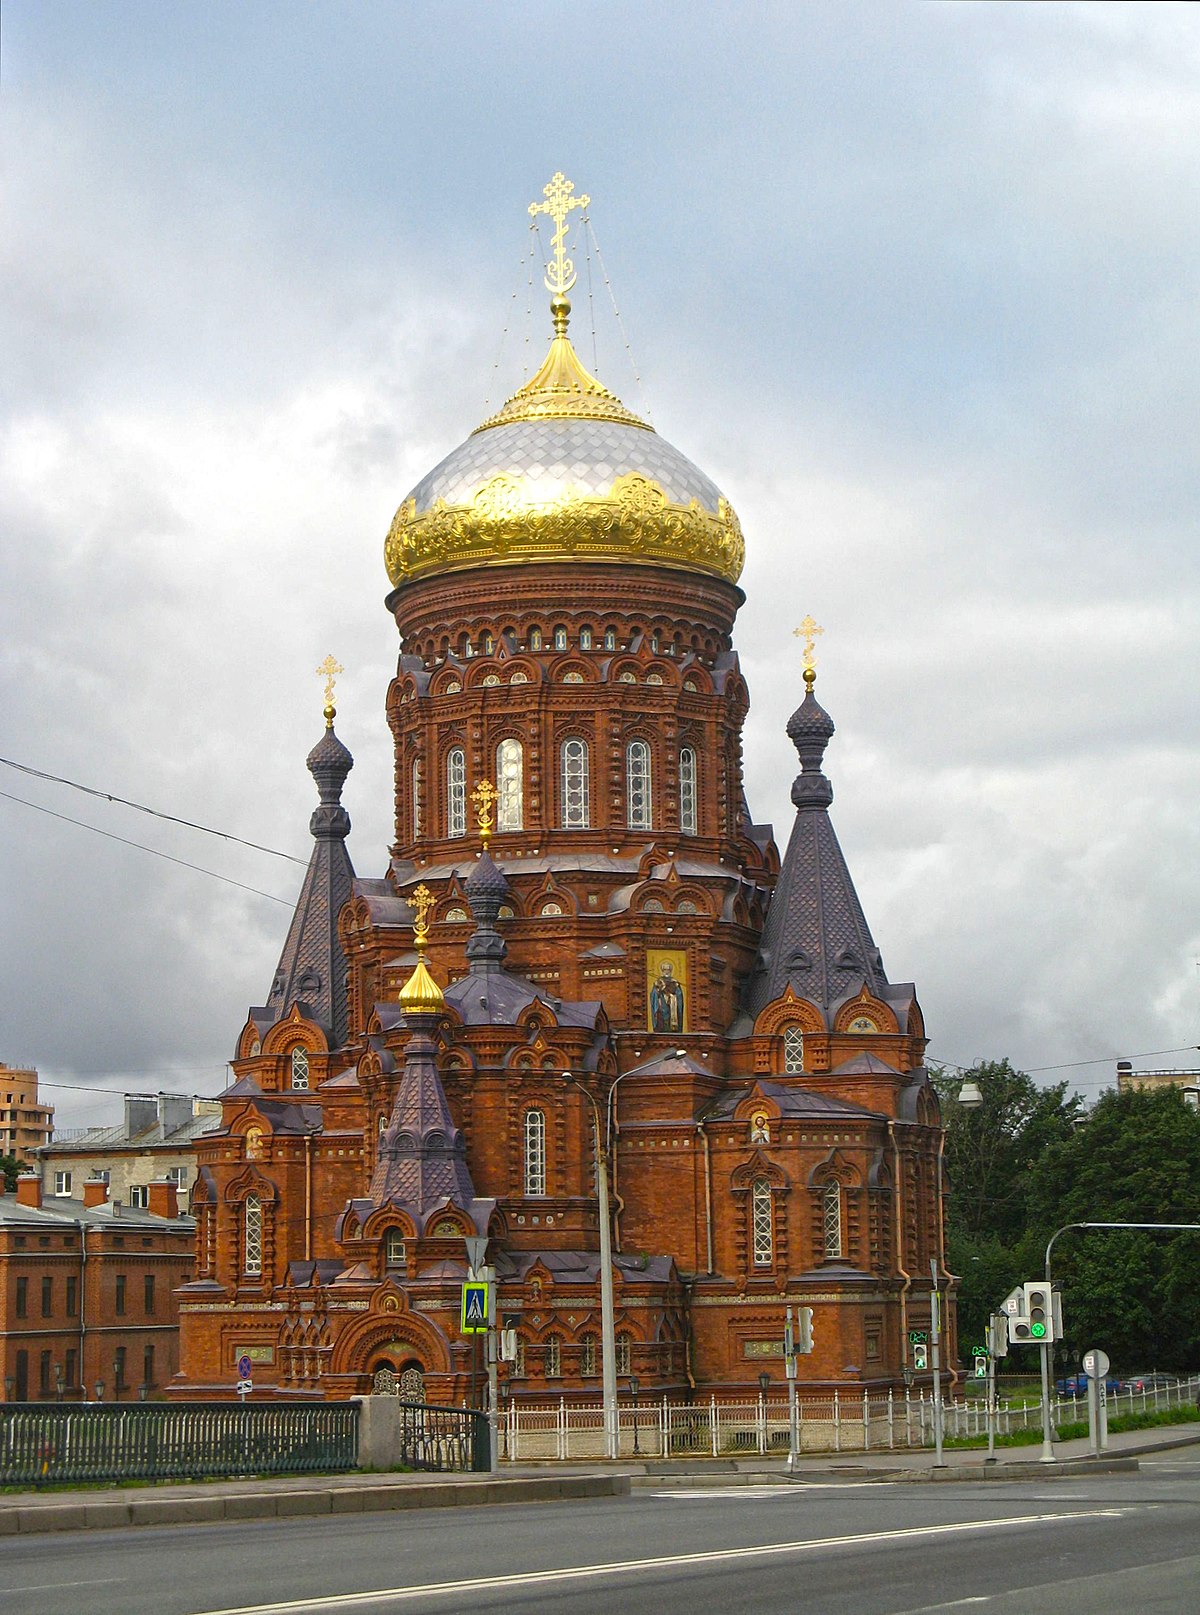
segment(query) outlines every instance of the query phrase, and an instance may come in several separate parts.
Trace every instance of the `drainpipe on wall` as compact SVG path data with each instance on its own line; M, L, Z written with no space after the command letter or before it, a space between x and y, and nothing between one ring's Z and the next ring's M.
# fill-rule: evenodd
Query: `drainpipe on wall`
M706 1241L706 1272L711 1275L714 1269L712 1194L712 1181L710 1141L704 1127L704 1123L701 1119L695 1124L702 1143L704 1163Z
M305 1261L311 1261L312 1239L312 1134L305 1134L305 1232L304 1239Z
M903 1265L903 1233L904 1227L903 1204L903 1180L902 1163L893 1118L887 1121L888 1133L892 1143L894 1160L896 1205L896 1266L903 1280L900 1299L901 1305L901 1331L902 1367L908 1367L908 1296L912 1281L911 1275Z

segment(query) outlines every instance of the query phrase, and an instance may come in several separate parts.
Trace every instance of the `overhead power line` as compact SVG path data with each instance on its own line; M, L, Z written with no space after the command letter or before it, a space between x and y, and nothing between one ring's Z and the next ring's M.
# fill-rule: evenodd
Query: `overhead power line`
M307 861L286 852L244 839L230 832L223 831L158 810L112 793L87 786L69 779L48 773L0 756L0 763L28 776L68 787L93 797L130 808L158 819L202 832L239 845L303 865Z
M223 882L289 908L295 907L293 901L266 892L211 870L176 857L144 844L115 834L49 809L7 792L0 791L0 797L25 806L33 810L125 845L138 849L164 860Z

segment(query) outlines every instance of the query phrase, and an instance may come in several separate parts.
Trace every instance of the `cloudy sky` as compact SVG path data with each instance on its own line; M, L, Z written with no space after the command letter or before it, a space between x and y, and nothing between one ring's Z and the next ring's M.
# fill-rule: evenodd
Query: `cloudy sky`
M1 25L0 637L3 756L306 858L313 789L303 758L321 730L318 662L331 650L344 665L337 728L358 759L346 790L358 872L381 874L389 835L390 762L383 701L396 650L381 543L399 499L540 359L548 331L541 292L528 319L528 204L557 167L585 191L632 361L594 259L592 303L577 289L574 335L605 380L719 482L740 514L750 548L737 639L754 701L746 739L750 804L786 840L795 757L782 729L801 692L795 625L810 610L822 624L819 694L839 726L827 759L838 830L891 978L916 980L937 1058L1061 1066L1093 1095L1127 1054L1148 1067L1186 1065L1200 1037L1200 739L1197 711L1200 15L1185 5L485 4L5 0ZM166 1087L215 1093L246 1010L270 985L300 868L0 767L1 1060L37 1063L65 1127L115 1114L92 1090ZM13 796L213 871L219 881L9 800Z

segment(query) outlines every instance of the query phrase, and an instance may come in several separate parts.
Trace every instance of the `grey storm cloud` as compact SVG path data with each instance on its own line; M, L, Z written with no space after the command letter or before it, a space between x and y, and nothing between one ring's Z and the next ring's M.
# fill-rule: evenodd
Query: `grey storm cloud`
M1191 202L1200 147L1200 27L1190 9L1149 5L580 7L565 30L558 6L36 4L10 0L4 14L0 490L4 755L304 857L313 795L303 758L321 728L317 664L330 649L344 665L337 726L357 759L346 789L358 872L380 873L390 836L391 766L383 703L397 648L383 601L382 539L398 501L540 358L547 324L525 207L559 166L589 193L603 260L580 248L574 329L585 361L720 484L740 514L750 550L737 641L753 694L745 754L751 807L787 839L795 759L782 727L801 694L794 626L809 610L821 621L820 696L839 726L828 756L836 824L891 976L916 979L937 1058L1009 1057L1032 1068L1096 1059L1071 1074L1091 1093L1125 1053L1183 1065L1197 1039L1200 749L1190 667L1197 640L1197 213ZM38 1063L67 1126L103 1113L88 1087L218 1088L246 1008L266 993L301 873L294 865L1 770L0 789L224 876L222 882L0 797L6 1010L0 1058Z

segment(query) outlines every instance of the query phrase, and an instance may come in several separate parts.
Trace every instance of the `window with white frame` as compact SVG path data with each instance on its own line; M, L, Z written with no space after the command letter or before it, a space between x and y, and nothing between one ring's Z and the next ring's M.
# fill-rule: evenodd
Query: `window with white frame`
M54 1192L56 1196L64 1197L71 1196L73 1179L71 1171L56 1171L54 1178Z
M783 1033L784 1073L800 1073L804 1071L804 1036L803 1029L795 1023L784 1026Z
M823 1240L825 1258L840 1258L843 1253L842 1198L841 1185L836 1181L832 1180L825 1184L823 1191Z
M243 1214L243 1272L249 1276L260 1276L262 1271L263 1247L263 1220L261 1199L256 1195L250 1195L245 1200Z
M528 1196L544 1196L546 1192L546 1159L545 1114L539 1109L532 1109L526 1112L524 1134L524 1193Z
M291 1086L293 1090L307 1090L309 1086L309 1060L307 1050L298 1047L292 1050L291 1059Z
M465 753L462 747L454 747L447 753L446 766L446 833L448 837L461 837L466 835L466 776Z
M680 830L682 834L694 835L698 833L697 788L697 760L695 750L691 747L683 747L679 755L679 802Z
M404 1235L401 1229L391 1229L387 1232L385 1244L385 1262L388 1267L401 1267L405 1265L406 1259L406 1248Z
M149 1203L149 1190L147 1185L136 1185L129 1188L129 1204L131 1208L142 1209L148 1209Z
M167 1180L173 1182L177 1189L184 1188L188 1178L188 1168L184 1166L177 1166L168 1169L165 1175Z
M585 740L572 736L563 742L560 749L562 821L563 828L588 828L590 821L590 770L589 749Z
M774 1255L772 1200L770 1185L767 1179L759 1178L754 1181L752 1188L752 1232L753 1264L758 1267L771 1266Z
M626 757L627 812L627 825L629 829L644 830L652 827L652 792L650 747L644 740L635 740L628 743Z
M520 741L510 737L498 745L496 755L497 816L496 827L499 832L515 832L523 829L523 748Z

